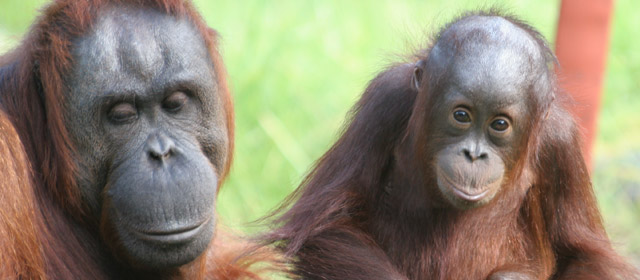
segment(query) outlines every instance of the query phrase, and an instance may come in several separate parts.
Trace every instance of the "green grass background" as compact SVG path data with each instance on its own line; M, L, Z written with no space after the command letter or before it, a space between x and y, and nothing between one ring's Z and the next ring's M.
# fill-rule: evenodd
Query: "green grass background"
M223 55L230 77L235 100L236 120L236 143L235 160L230 177L220 194L218 209L225 224L251 233L259 229L246 224L264 215L293 190L314 162L335 141L347 111L357 99L369 80L381 69L396 58L424 45L432 32L462 11L497 5L526 20L539 30L553 43L560 1L552 0L474 1L468 0L393 1L289 0L270 0L220 1L200 0L195 2L209 24L221 33ZM605 92L595 152L595 166L593 180L608 230L619 251L640 265L640 126L640 37L636 36L640 29L640 2L633 0L620 0L616 3L605 85ZM0 0L0 54L16 45L45 2L41 0Z

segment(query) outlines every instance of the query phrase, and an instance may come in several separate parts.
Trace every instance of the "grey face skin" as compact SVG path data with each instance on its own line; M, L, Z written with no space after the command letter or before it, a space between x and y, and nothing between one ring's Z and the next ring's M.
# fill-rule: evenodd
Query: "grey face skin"
M77 151L79 187L90 209L99 221L102 238L116 257L124 262L143 269L154 269L176 267L194 260L206 249L215 231L214 205L219 179L227 159L228 139L224 107L218 92L212 60L201 36L188 20L175 18L149 9L134 9L124 6L106 10L99 16L92 32L74 42L73 69L65 79L69 86L65 102L65 122Z
M426 145L440 146L434 156L436 179L439 190L454 207L461 209L470 209L486 204L499 192L506 177L520 155L520 147L531 117L527 105L531 104L528 96L538 77L537 73L544 73L539 67L547 67L531 61L543 61L534 40L523 30L501 17L476 16L457 23L445 30L430 52L427 64L417 64L413 80L419 85L423 69L429 73L442 73L437 82L436 104L432 116L431 138L438 142Z

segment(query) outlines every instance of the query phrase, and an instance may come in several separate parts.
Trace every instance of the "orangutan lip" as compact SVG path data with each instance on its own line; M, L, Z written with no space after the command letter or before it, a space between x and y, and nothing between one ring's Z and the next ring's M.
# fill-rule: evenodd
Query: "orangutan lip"
M204 222L196 225L185 227L167 230L159 231L151 230L153 231L135 231L135 233L140 239L153 242L170 243L182 243L191 241L204 227L208 223L209 219Z
M489 191L488 189L476 194L471 194L458 188L454 186L452 186L452 188L455 194L460 197L468 201L477 201L482 199Z
M463 199L467 201L475 202L480 200L484 197L489 193L489 188L485 189L485 190L478 193L470 193L459 188L457 186L453 181L452 179L447 176L444 172L440 172L442 173L440 174L450 186L451 189L453 190L454 194Z

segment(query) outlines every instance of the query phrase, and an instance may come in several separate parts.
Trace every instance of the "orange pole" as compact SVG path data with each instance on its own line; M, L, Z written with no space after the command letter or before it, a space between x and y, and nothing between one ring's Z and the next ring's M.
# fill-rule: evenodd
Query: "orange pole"
M558 72L561 87L572 95L577 104L571 110L577 118L578 123L583 129L585 138L584 147L584 154L588 165L592 167L592 150L597 129L597 117L600 109L601 97L604 75L613 6L613 0L562 0L556 42L556 52L560 65Z

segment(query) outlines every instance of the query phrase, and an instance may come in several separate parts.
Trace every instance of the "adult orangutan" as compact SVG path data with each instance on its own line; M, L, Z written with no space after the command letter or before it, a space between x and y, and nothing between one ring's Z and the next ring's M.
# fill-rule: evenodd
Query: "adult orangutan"
M291 199L297 199L279 218L280 225L267 235L267 240L276 244L292 258L293 273L303 279L631 279L639 277L613 250L604 229L580 149L579 133L571 117L563 107L564 96L557 88L553 68L555 58L540 34L519 20L493 12L469 13L448 24L438 33L430 47L419 52L410 63L397 64L377 76L370 84L353 111L351 122L337 142L320 160Z
M20 46L0 59L0 158L3 181L0 185L0 279L68 279L211 278L215 279L258 278L248 267L261 257L242 253L244 245L232 248L216 239L215 197L230 167L233 144L233 110L224 67L217 50L217 34L207 27L190 2L178 0L119 1L95 0L58 0L47 7Z

